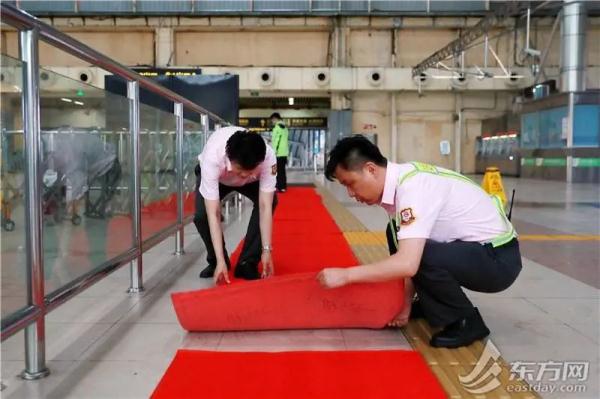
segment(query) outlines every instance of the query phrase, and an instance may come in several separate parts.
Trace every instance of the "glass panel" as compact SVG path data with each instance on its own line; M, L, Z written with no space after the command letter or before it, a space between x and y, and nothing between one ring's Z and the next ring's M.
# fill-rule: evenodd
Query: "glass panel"
M142 220L142 240L148 239L161 231L177 222L177 197L175 158L176 140L176 118L174 114L163 111L145 104L140 104L140 124L141 128L140 147L141 170Z
M136 3L136 11L140 13L176 13L180 12L184 13L188 13L192 11L192 2L188 0L189 1L173 0L167 1L145 0L138 0Z
M133 192L130 188L132 166L129 161L130 137L128 117L129 109L129 99L46 70L40 70L40 93L42 141L42 209L43 215L44 269L47 294L57 289L133 247L131 208Z
M598 146L600 142L600 106L588 104L586 105L575 105L574 110L574 146L589 146L591 147Z
M22 124L22 62L2 54L0 58L0 100L1 104L0 123L1 128L0 149L0 197L1 219L0 239L1 291L1 315L2 319L27 305L27 278L25 241L24 176L25 172L24 155L24 141Z
M567 107L560 107L551 109L543 110L539 112L539 120L540 148L559 148L566 145L566 120L563 123L563 119L567 118L568 112Z
M194 7L195 11L204 13L209 12L237 12L252 11L252 2L245 0L226 0L214 1L196 0Z
M285 0L281 1L273 0L255 0L253 3L253 11L263 11L267 12L272 11L291 12L293 11L297 12L299 11L304 12L308 11L310 5L308 0Z
M195 211L195 195L196 177L194 171L198 163L197 156L202 152L204 141L201 124L197 122L186 119L184 121L184 133L183 142L184 182L183 186L184 196L184 217L193 215Z
M538 148L539 144L539 115L536 111L532 113L527 113L522 115L521 120L521 144L522 148Z

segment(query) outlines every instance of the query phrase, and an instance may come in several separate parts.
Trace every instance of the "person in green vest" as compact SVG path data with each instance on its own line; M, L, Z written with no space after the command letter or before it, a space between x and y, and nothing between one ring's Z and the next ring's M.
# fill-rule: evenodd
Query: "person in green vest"
M272 135L272 145L276 155L277 165L276 188L278 192L283 193L287 191L287 183L286 168L289 152L288 138L289 134L287 128L283 122L279 113L275 112L270 117L273 126Z

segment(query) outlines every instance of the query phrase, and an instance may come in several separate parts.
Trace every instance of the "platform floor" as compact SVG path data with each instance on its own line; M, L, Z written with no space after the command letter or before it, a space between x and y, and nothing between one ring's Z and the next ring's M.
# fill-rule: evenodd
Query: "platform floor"
M140 398L149 396L178 348L247 351L251 350L274 351L285 350L412 349L401 330L338 330L232 333L185 333L178 324L170 302L170 292L207 287L211 284L197 276L204 263L203 246L192 224L186 228L186 255L177 258L172 255L174 241L169 240L152 249L144 258L146 289L141 295L127 295L129 269L124 267L51 313L47 316L47 358L52 374L41 381L25 382L16 377L24 365L23 334L19 333L2 344L1 377L3 385L2 398ZM507 363L519 362L535 375L530 383L546 389L580 390L576 393L560 392L542 392L541 397L564 398L600 398L598 374L600 358L599 343L600 296L599 275L600 253L600 207L598 186L522 179L505 179L506 188L518 188L513 220L522 239L524 270L514 286L502 293L493 295L469 293L492 332L491 339ZM370 230L379 235L388 220L383 210L353 203L338 184L325 183L337 199ZM226 230L227 246L232 249L243 236L249 212L246 206L242 214L231 217ZM565 362L588 365L585 381L570 379L554 381L550 370L565 367ZM310 173L291 173L290 181L311 182L316 178ZM541 367L547 368L538 381L536 377Z

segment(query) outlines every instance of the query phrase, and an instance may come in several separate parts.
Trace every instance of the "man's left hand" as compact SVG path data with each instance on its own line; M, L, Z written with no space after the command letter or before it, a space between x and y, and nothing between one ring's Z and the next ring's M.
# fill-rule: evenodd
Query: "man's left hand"
M266 278L270 277L274 275L274 266L272 257L270 251L264 251L262 254L261 258L262 268L262 273L261 278Z
M321 283L320 284L326 288L334 288L341 287L349 283L348 273L348 269L338 268L326 268L321 271L317 276L317 280Z

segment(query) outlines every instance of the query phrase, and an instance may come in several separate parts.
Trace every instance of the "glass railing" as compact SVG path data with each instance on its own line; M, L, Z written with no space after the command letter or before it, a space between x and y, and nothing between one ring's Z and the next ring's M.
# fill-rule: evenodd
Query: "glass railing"
M184 198L183 202L184 206L184 218L193 217L195 210L195 196L196 184L195 167L198 163L197 156L201 153L205 143L206 135L199 120L195 121L188 119L184 119L183 152L183 186Z
M26 307L28 303L27 288L27 262L25 248L26 235L24 197L24 142L21 117L22 113L22 61L4 55L0 55L0 66L2 78L0 82L0 101L1 105L0 122L1 129L0 148L0 198L1 220L0 240L1 258L1 314L3 319Z
M105 111L108 103L115 109L128 110L129 102L126 97L108 92L47 70L41 69L40 92L42 204L43 257L45 292L49 294L110 261L126 251L134 249L132 217L133 190L130 189L133 166L128 160L128 152L131 147L131 136L128 118L111 118L112 113Z
M131 269L130 294L143 291L143 253L166 238L175 236L175 254L183 254L183 228L192 218L194 212L197 157L211 131L228 123L187 99L142 76L11 5L1 2L2 30L9 24L17 33L19 58L1 55L1 204L2 340L24 329L26 350L24 379L36 379L47 375L45 356L45 315L52 310L123 265L129 264ZM38 47L41 41L119 78L127 85L126 95L121 95L77 81L40 67ZM171 105L171 109L159 109L139 102L140 89L145 89Z
M140 138L141 170L141 204L142 242L177 223L176 149L176 119L174 114L165 112L141 103L140 112L141 134Z

